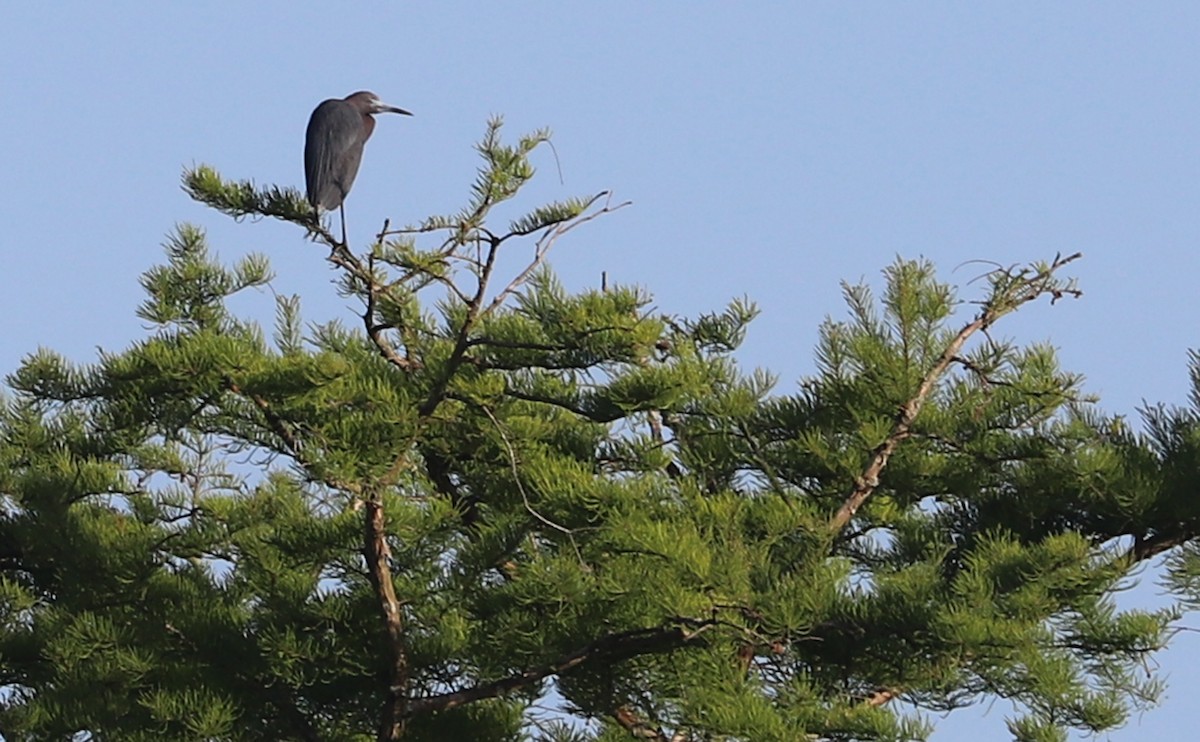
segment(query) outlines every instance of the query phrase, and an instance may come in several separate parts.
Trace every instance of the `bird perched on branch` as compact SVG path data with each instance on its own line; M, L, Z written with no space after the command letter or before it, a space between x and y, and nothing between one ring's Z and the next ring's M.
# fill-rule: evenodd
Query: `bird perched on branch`
M382 102L373 92L358 91L342 99L326 99L313 111L307 127L304 154L307 200L317 211L339 209L341 215L342 243L347 243L343 202L353 183L360 165L364 145L373 132L375 125L373 114L387 112L411 116L411 112Z

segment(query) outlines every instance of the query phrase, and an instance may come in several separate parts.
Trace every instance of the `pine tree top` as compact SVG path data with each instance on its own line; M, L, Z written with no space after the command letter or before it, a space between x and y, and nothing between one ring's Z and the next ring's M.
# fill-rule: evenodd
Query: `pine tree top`
M1018 740L1061 739L1065 729L1109 730L1161 690L1143 663L1167 641L1180 610L1117 611L1112 597L1139 563L1169 551L1173 586L1186 608L1196 601L1195 412L1152 409L1144 437L1100 411L1046 344L1021 345L996 334L1006 314L1080 294L1066 273L1077 254L1034 265L988 269L970 301L939 279L929 262L898 260L885 270L879 299L867 285L846 285L847 318L822 325L815 374L782 393L769 373L741 369L735 355L757 308L746 299L691 319L658 314L644 289L619 285L568 292L548 266L549 251L571 231L622 207L607 193L536 207L501 229L488 218L535 174L529 159L548 131L505 143L495 119L478 147L483 162L464 209L399 229L386 224L361 253L337 240L293 190L226 181L206 165L184 173L187 193L231 217L268 216L299 225L338 273L337 289L355 304L354 316L304 321L299 298L277 284L263 255L222 264L197 226L180 225L166 243L166 262L144 273L146 338L81 365L41 349L12 374L0 419L0 673L0 732L8 739L391 739L910 740L930 731L922 711L945 711L1000 696L1021 709L1009 726ZM277 299L273 329L230 308L231 296L269 286ZM533 255L506 275L505 255Z

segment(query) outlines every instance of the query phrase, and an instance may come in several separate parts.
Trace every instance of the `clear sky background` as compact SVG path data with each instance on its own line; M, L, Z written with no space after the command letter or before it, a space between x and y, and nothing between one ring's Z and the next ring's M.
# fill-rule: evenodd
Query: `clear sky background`
M1008 265L1078 251L1082 300L1026 307L999 330L1023 342L1050 340L1109 410L1134 417L1142 402L1186 403L1188 349L1200 345L1196 276L1200 267L1200 2L1115 2L597 3L322 3L294 1L251 3L7 3L0 17L0 369L7 373L40 344L82 361L123 347L146 331L133 313L141 298L138 274L161 259L160 243L176 222L200 223L225 259L260 250L273 258L279 291L304 296L306 319L326 320L350 311L334 294L322 253L289 224L235 223L188 200L178 187L182 167L204 161L229 177L302 187L302 144L307 117L318 101L367 88L416 116L382 116L347 207L350 235L362 245L387 217L400 224L461 207L474 173L476 142L490 114L504 114L510 136L546 125L553 129L564 182L548 150L524 205L611 188L634 205L575 232L556 249L553 264L571 289L598 285L601 274L650 289L660 310L684 315L722 307L730 298L747 295L763 309L740 358L777 372L784 392L813 369L812 350L821 319L844 316L839 280L880 282L879 271L896 257L928 257L972 298L979 259ZM1165 704L1106 739L1194 739L1200 641L1186 632L1158 659L1171 684ZM1007 740L1002 702L940 720L937 742ZM1152 604L1157 590L1151 584L1131 593L1133 604ZM254 310L270 321L269 295Z

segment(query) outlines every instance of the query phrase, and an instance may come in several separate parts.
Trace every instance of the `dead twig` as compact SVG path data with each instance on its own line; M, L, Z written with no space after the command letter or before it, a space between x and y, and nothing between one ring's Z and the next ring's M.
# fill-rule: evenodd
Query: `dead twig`
M488 314L500 306L541 266L557 239L572 230L605 214L614 212L631 204L630 200L611 206L611 191L604 191L590 198L585 205L585 211L602 198L606 199L605 204L602 208L589 214L583 214L548 228L538 240L535 249L535 256L528 266L505 287L480 314Z

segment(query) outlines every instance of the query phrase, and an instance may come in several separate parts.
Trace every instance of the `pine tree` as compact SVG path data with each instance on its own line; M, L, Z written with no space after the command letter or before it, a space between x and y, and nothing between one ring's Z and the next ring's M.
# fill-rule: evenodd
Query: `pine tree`
M776 393L769 373L741 370L734 357L756 309L746 300L692 319L655 315L645 290L619 286L569 293L545 264L550 248L570 231L619 207L607 193L543 206L499 229L488 218L534 175L529 157L549 136L540 131L507 145L495 120L478 147L484 163L462 211L381 233L359 254L314 220L298 192L227 181L204 165L184 174L188 193L229 216L275 216L303 228L339 273L338 290L362 307L353 325L303 322L299 298L279 293L273 334L229 309L234 294L274 284L268 260L254 254L230 265L212 257L201 229L183 224L168 239L166 263L146 272L140 317L154 326L148 337L84 365L40 349L9 377L0 423L0 733L8 740L797 740L911 740L931 729L919 710L946 711L1000 696L1024 710L1009 723L1017 740L1064 740L1067 729L1109 730L1155 699L1161 685L1143 669L1146 656L1165 645L1180 610L1117 611L1112 596L1139 563L1168 551L1182 609L1200 602L1199 508L1190 493L1200 455L1197 412L1152 409L1145 436L1102 414L1046 344L1023 346L995 335L995 324L1023 305L1079 295L1062 273L1077 256L987 272L981 299L967 303L923 261L895 261L878 300L866 285L845 286L849 318L823 324L814 373L792 393ZM502 258L532 244L533 259L504 276Z

